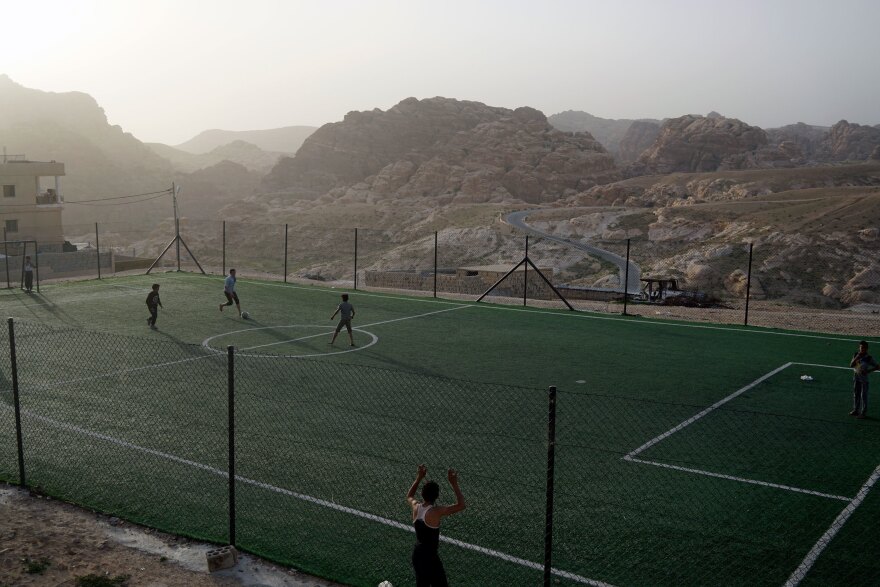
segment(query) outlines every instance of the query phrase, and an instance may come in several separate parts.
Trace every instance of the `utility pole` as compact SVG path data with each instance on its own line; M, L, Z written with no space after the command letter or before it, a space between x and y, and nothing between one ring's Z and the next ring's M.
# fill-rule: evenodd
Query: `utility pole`
M181 272L180 244L180 235L179 216L177 199L177 195L180 189L175 182L172 182L173 210L174 214L175 228L176 252L177 266L177 271Z

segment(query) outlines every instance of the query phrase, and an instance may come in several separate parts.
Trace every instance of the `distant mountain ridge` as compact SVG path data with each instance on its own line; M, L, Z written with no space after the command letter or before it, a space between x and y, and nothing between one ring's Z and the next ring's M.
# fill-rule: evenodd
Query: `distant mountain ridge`
M204 154L195 154L160 143L146 143L147 146L157 154L171 162L176 170L189 173L214 166L224 161L234 162L243 166L250 170L266 174L278 161L285 154L278 152L267 152L252 144L241 140L222 145Z
M548 117L548 121L560 130L568 132L577 131L590 133L623 165L647 157L657 158L658 150L665 151L665 162L654 170L673 169L684 171L708 170L713 159L718 161L716 168L743 168L810 165L871 158L875 149L880 145L879 125L860 125L843 120L830 127L797 123L775 128L762 129L766 134L766 141L757 138L759 133L739 144L741 137L725 136L725 133L742 133L746 128L759 129L736 119L726 117L714 111L705 116L689 115L660 121L649 119L607 119L594 116L586 112L569 110ZM693 149L701 150L700 162L676 160L670 150L672 143L683 157L694 157ZM648 172L630 167L629 174ZM645 154L649 150L654 150L654 155ZM656 144L659 139L664 145Z
M302 144L318 127L308 126L288 126L274 129L238 131L215 129L203 131L191 139L173 148L194 154L205 154L219 147L238 141L243 141L259 147L263 151L294 155Z
M546 117L552 126L564 132L588 132L608 150L615 157L619 156L621 142L634 122L645 122L659 125L664 121L652 119L609 119L598 117L583 111L569 110Z

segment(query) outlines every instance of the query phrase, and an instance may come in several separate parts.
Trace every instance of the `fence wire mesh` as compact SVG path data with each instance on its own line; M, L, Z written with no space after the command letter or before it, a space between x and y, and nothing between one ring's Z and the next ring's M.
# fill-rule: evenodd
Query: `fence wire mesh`
M485 297L486 301L567 309L553 288L576 310L624 313L622 288L629 277L626 314L664 319L685 320L827 332L865 336L880 329L880 242L870 230L860 232L858 252L833 246L817 235L794 240L773 235L752 241L730 242L729 235L661 233L641 233L627 240L626 222L589 240L579 237L564 223L547 221L539 226L559 236L529 236L528 256L554 286L548 286L531 265L517 268ZM181 217L180 269L221 275L234 266L240 276L368 289L382 289L475 300L526 258L526 236L515 229L447 228L434 232L418 228L390 230L318 227L205 220ZM178 269L174 221L168 219L150 226L131 223L65 224L63 234L38 240L38 281L114 275L143 271L156 261L155 270ZM8 287L20 287L22 255L15 249L5 255L0 279L9 267ZM20 227L16 235L31 232L39 227ZM749 264L750 245L754 246L751 268Z
M233 371L236 450L236 544L249 551L352 585L411 584L408 554L414 541L405 494L420 462L441 485L441 504L453 500L444 471L458 468L469 509L443 522L441 555L455 585L540 585L544 560L547 470L554 465L553 584L654 585L754 584L759 585L876 585L880 579L880 557L872 556L880 512L880 496L874 486L880 475L880 427L868 420L864 426L820 416L839 409L839 392L853 377L844 369L827 368L806 388L781 366L742 390L711 405L690 400L701 396L707 382L683 383L680 403L647 399L637 388L623 392L619 378L596 374L593 392L560 389L555 414L555 461L548 461L548 395L546 390L464 381L424 374L315 359L260 355L246 350L235 354ZM161 529L222 543L229 539L228 460L229 363L224 353L201 346L16 322L15 335L27 484L52 495ZM0 479L19 482L11 380L11 337L0 337Z
M24 454L27 484L70 501L168 531L221 542L226 540L225 418L226 412L224 365L216 356L200 346L147 341L70 329L54 329L27 323L17 323L15 340L18 362ZM9 412L10 394L3 392L4 412Z

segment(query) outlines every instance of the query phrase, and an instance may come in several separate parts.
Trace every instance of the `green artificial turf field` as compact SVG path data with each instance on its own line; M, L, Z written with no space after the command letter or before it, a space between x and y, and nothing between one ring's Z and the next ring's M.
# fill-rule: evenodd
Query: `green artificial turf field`
M441 484L441 501L450 497L444 469L458 468L469 508L444 522L441 555L454 585L536 585L542 581L547 457L548 386L557 386L553 579L560 585L872 585L880 582L880 498L873 484L880 473L880 422L849 417L851 376L846 367L856 344L846 337L704 325L353 291L355 348L344 333L330 346L338 290L240 278L237 289L251 320L241 320L231 307L221 313L222 279L181 272L42 286L39 296L8 289L0 292L0 308L15 320L26 482L52 495L162 529L221 543L227 542L228 345L235 346L236 542L241 548L353 585L411 584L409 514L403 497L421 461ZM0 367L0 479L18 482L9 341L3 336ZM144 300L153 281L162 284L158 332L147 329Z

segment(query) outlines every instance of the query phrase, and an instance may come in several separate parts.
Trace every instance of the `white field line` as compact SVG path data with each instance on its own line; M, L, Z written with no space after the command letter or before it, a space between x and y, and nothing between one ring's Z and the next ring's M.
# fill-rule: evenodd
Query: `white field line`
M798 567L791 575L783 586L787 587L796 587L805 577L821 554L864 500L880 476L880 466L878 466L856 495L836 518L828 529L819 539Z
M102 374L67 380L58 381L27 388L27 391L38 391L69 384L77 383L122 375L149 369L169 366L217 356L218 350L208 347L213 352L206 355L161 363L148 365ZM456 306L456 307L418 315L410 316L359 326L359 328L424 317L434 314L465 308L470 306ZM264 345L259 345L242 349L242 352L263 347L292 341L283 341ZM322 333L292 340L301 340L321 336L327 336L327 331ZM332 330L333 327L328 325L327 328Z
M793 364L789 362L768 373L708 407L664 433L652 439L623 457L625 459L633 457L705 416L724 404L732 400L766 380L792 365Z
M852 501L850 497L831 494L780 484L768 482L713 472L699 469L691 468L655 461L652 461L628 456L622 459L632 462L645 464L686 472L699 474L712 477L730 480L801 493L848 502Z
M804 366L822 368L837 369L841 369L851 371L852 369L851 367L847 367L838 365L829 365L809 363L793 362L792 365Z
M357 329L364 329L369 327L401 321L424 317L432 315L466 308L471 306L458 306L455 307L417 315L398 318L362 325L358 325ZM285 344L291 342L298 342L303 340L325 336L336 328L334 325L327 325L327 331L312 335L286 340L277 341L240 349L244 352L276 345Z
M189 362L218 356L214 353L200 356L161 363L148 365L115 371L98 375L84 377L66 380L57 381L50 383L23 388L21 390L30 392L43 390L70 384L83 382L118 376L139 371Z
M157 457L199 469L227 479L229 478L228 472L165 452L145 447L104 434L34 413L28 410L22 410L21 414L30 418L41 421L49 425ZM237 475L236 481L288 496L337 511L410 532L414 532L414 528L410 525L315 497L293 491ZM537 570L543 570L543 565L495 550L447 537L441 536L441 541L509 562ZM552 574L572 580L576 582L597 587L614 587L610 584L556 569L551 569ZM3 409L13 409L9 406L3 405Z

